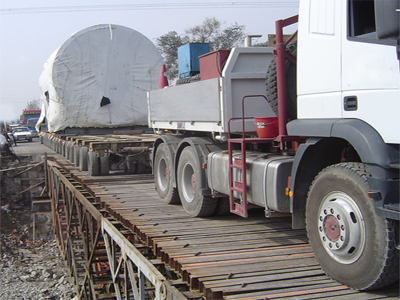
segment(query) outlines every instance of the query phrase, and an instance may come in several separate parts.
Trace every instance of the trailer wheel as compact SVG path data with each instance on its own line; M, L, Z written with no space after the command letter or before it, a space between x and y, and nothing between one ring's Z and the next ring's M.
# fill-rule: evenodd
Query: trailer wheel
M65 143L63 140L61 143L61 152L60 154L64 157L66 157L66 148Z
M65 157L68 161L69 160L70 150L70 146L69 142L65 142Z
M180 202L179 197L178 191L173 185L173 167L172 158L170 153L165 143L161 143L158 147L156 153L154 161L154 169L155 187L162 201L168 204L175 204Z
M100 170L99 175L104 176L108 175L109 174L110 166L109 156L106 154L105 154L99 158L100 168Z
M75 145L74 148L74 165L77 167L79 167L80 159L80 148L82 148L78 145Z
M69 147L69 156L68 158L71 163L74 164L74 151L75 149L73 143L70 143L68 147Z
M90 176L99 176L100 174L100 162L99 157L98 157L96 152L90 151L88 153L88 171Z
M307 231L310 243L317 259L324 270L331 278L354 289L363 290L379 288L390 284L398 280L399 272L399 252L395 247L393 223L375 215L373 200L366 197L369 190L367 179L369 173L367 166L361 163L342 163L328 167L319 173L312 184L308 196L306 214Z
M48 140L48 143L50 143L52 149L54 150L59 154L61 154L61 144L59 140L55 141L51 140Z
M81 171L88 171L88 147L81 147L80 152L80 154L79 167Z
M179 196L183 207L188 214L194 217L200 217L209 216L213 214L218 203L216 199L202 195L199 184L198 183L201 177L200 168L200 164L192 147L190 146L184 148L179 159L177 175Z

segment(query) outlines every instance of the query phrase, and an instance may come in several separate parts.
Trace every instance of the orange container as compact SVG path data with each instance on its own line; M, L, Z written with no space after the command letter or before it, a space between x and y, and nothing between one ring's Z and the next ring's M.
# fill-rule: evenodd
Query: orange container
M255 121L257 136L260 138L273 138L277 136L278 136L279 132L278 117L254 117Z

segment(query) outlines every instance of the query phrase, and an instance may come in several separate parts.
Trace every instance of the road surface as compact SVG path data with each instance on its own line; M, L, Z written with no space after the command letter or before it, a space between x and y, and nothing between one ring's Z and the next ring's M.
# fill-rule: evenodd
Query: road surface
M21 142L17 142L17 146L13 146L13 148L17 156L32 155L43 155L46 153L50 155L55 154L56 152L47 147L43 144L40 143L40 139L38 138L33 138L33 142L25 142L27 141Z

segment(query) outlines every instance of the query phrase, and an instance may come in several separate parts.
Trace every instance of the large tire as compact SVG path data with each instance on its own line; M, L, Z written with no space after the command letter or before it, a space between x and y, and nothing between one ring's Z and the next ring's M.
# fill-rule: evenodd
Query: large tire
M188 214L194 217L203 217L212 215L214 212L218 201L210 197L201 195L200 185L198 183L201 179L201 169L199 160L191 146L184 148L179 159L177 173L178 189L181 202L183 207Z
M74 165L77 167L79 167L80 161L80 151L81 147L79 145L75 145L74 148Z
M66 145L63 140L61 143L61 152L60 154L64 157L66 157Z
M296 77L296 65L288 59L286 61L286 80L287 102L287 116L289 120L297 119L297 100ZM278 115L278 103L277 80L277 69L275 56L269 66L267 71L266 84L266 92L267 100L275 114ZM296 56L297 52L297 41L295 40L287 45L287 51L292 55Z
M386 286L398 280L399 274L399 252L395 246L393 225L391 221L386 220L376 215L372 199L367 198L367 192L370 190L367 179L370 176L366 165L359 163L341 163L327 168L319 173L312 184L308 196L306 214L307 231L310 243L317 259L324 270L331 278L354 289L363 290L374 289Z
M74 149L75 151L74 145L73 143L69 143L69 155L68 160L69 158L70 163L74 164Z
M96 152L90 151L88 153L88 171L90 176L99 176L100 174L100 162L99 157L98 157Z
M79 158L80 157L79 163L79 167L81 171L88 171L88 147L86 147L82 146L80 150Z
M99 175L104 176L108 175L109 174L110 166L109 156L106 154L102 154L104 155L99 158L100 168L100 170Z
M154 161L154 169L155 187L162 201L169 204L176 204L180 202L179 195L177 189L173 185L173 163L170 151L165 143L161 143L158 147L156 153Z
M69 142L65 142L65 147L64 145L65 149L65 157L68 161L69 160L70 150L70 144Z

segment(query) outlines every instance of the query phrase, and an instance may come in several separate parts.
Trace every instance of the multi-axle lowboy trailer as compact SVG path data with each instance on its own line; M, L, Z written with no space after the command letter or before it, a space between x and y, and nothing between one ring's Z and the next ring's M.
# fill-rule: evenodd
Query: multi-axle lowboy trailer
M73 164L78 167L82 171L88 171L89 176L102 176L107 175L112 171L122 171L126 174L136 174L151 173L150 153L154 142L157 136L150 133L144 133L140 130L125 130L123 131L115 131L114 134L90 135L79 134L63 135L62 134L54 135L47 133L40 133L42 142L47 146L68 159Z

